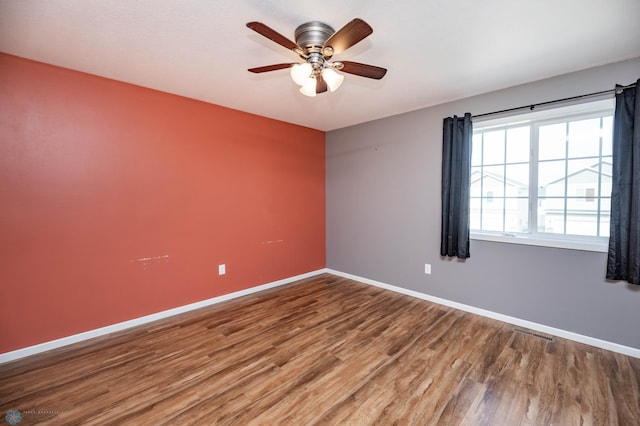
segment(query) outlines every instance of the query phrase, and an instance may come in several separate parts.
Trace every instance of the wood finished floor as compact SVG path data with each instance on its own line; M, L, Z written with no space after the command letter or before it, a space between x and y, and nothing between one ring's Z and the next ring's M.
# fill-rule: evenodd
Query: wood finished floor
M291 285L256 294L116 334L9 363L0 366L0 414L12 408L22 411L22 423L104 425L188 424L271 425L277 424L386 425L640 425L640 360L559 338L552 342L515 332L511 325L330 275L321 275Z

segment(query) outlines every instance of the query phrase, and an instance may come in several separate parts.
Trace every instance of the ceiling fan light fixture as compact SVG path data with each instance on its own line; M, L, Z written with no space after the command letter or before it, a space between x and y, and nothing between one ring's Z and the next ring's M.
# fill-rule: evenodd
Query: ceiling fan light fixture
M344 76L340 74L329 68L325 68L322 73L324 79L330 91L333 92L337 90L340 86L344 80Z
M311 64L305 62L301 64L297 64L292 67L290 73L293 80L297 85L303 86L310 78L313 72Z
M290 74L295 83L300 86L300 92L306 96L312 97L329 91L334 92L340 87L344 79L342 72L372 79L381 79L388 71L384 68L350 61L330 62L335 54L340 54L372 34L373 30L369 24L359 18L355 18L337 31L328 25L318 21L311 21L298 26L295 31L295 42L291 40L264 24L256 21L248 22L246 26L266 38L293 52L302 59L302 63L283 63L251 68L247 71L254 73L260 73L290 68Z
M316 85L317 83L315 78L313 77L308 77L300 89L300 91L303 95L311 97L315 97L316 95Z

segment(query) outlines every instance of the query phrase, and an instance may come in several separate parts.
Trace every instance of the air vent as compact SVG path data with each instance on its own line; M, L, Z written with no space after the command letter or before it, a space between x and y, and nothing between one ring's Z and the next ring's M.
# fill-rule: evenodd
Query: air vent
M512 331L523 334L541 339L552 342L555 341L553 337L548 335L544 335L536 332L524 329L517 328L513 328Z

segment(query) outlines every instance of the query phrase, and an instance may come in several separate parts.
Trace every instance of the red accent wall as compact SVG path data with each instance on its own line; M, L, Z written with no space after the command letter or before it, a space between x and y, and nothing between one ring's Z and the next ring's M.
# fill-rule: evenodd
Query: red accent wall
M325 136L323 132L90 75L0 54L0 353L22 348L318 269L325 267ZM219 263L226 263L227 275L217 276Z

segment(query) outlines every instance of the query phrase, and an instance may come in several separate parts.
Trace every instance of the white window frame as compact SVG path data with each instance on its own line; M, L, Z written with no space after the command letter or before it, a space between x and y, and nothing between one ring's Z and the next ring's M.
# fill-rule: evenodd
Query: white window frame
M545 125L555 122L564 122L578 117L586 119L590 116L597 116L604 113L613 115L615 107L615 98L606 98L560 107L553 107L538 111L500 117L501 118L474 119L474 131L485 130L493 128L531 124L530 161L529 165L530 173L528 223L529 233L509 233L471 230L470 239L496 242L560 248L600 252L608 252L608 237L601 237L543 233L537 233L537 215L533 214L533 207L537 202L538 190L532 182L537 182L537 174L538 154L533 148L537 147L538 129L541 125Z

